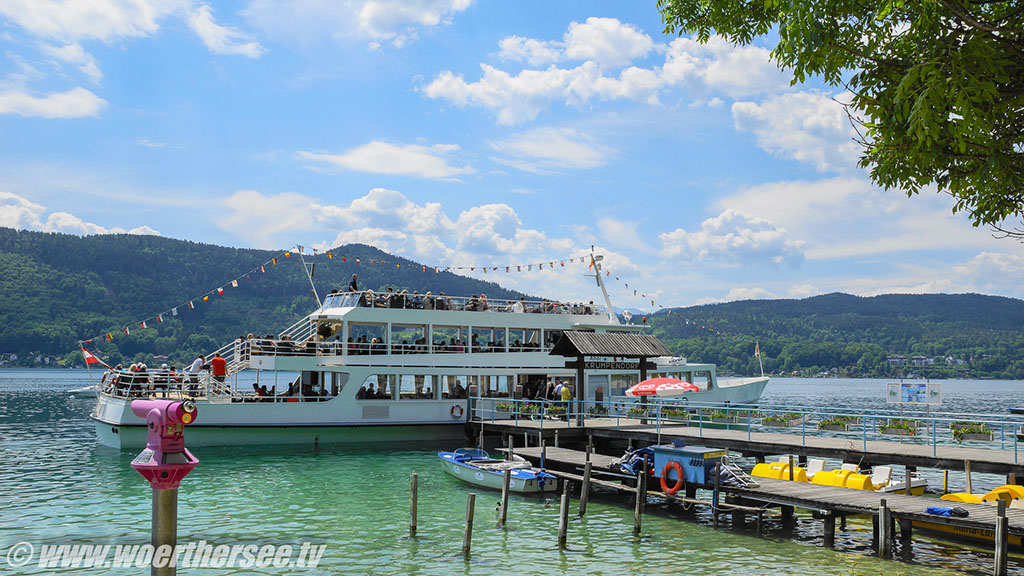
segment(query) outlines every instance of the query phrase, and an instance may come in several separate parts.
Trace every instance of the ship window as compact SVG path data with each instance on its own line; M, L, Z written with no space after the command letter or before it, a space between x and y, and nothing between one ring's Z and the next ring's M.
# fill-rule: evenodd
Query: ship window
M545 333L545 350L552 348L555 344L561 338L562 332L561 330L546 330Z
M349 328L348 354L383 354L387 351L385 345L386 326L382 324L370 324L350 323Z
M472 331L472 339L471 343L473 352L493 352L504 351L504 329L500 328L492 328L474 327Z
M540 344L541 331L538 329L526 329L524 342L526 351L539 350Z
M434 384L436 376L432 376L420 374L408 374L399 376L399 383L400 397L403 399L433 399Z
M426 338L425 340L426 329L426 325L402 325L392 324L391 335L391 349L393 354L402 354L409 353L426 352Z
M332 380L330 394L333 396L338 396L345 386L349 379L349 374L344 372L334 372L332 375Z
M519 352L524 350L525 338L525 331L520 328L510 328L508 331L509 352Z
M511 377L503 375L495 376L480 376L481 395L487 397L501 397L505 398L510 397L509 389Z
M459 399L468 397L469 380L469 376L457 375L445 375L440 377L443 381L442 394L442 398L447 399Z
M357 391L356 398L360 400L388 400L394 398L393 392L397 381L396 375L389 375L381 374L368 376L359 391Z
M433 342L435 352L440 353L463 352L465 348L468 331L468 327L458 326L434 326L431 338Z

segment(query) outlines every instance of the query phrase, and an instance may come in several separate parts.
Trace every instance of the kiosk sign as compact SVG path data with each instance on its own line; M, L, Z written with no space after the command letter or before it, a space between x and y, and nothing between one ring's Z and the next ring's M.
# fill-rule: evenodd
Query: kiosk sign
M941 405L942 403L941 385L937 383L915 383L899 382L899 383L887 383L887 403L910 404Z

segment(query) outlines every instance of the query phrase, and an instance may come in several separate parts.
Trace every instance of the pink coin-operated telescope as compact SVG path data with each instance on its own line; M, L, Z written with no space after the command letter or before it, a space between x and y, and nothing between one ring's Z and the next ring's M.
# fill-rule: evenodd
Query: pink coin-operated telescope
M197 415L197 409L193 401L145 400L133 400L130 406L135 415L146 420L148 431L146 448L131 462L131 466L150 482L152 490L152 544L155 551L151 568L151 576L175 576L176 564L161 561L157 558L167 559L166 555L158 555L160 549L173 550L177 543L177 491L182 479L198 464L198 460L185 448L183 435L184 427L194 422Z
M194 422L197 415L197 409L193 401L143 400L134 400L131 404L132 411L140 418L145 418L148 430L147 447L131 462L131 466L150 482L151 487L155 490L177 489L182 479L198 464L198 460L185 448L183 432L185 426Z

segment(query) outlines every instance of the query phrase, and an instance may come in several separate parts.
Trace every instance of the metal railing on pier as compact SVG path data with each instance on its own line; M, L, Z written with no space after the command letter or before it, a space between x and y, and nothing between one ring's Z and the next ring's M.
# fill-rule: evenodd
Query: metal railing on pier
M1024 434L1024 416L875 409L828 409L817 407L782 405L741 405L675 401L641 402L622 397L601 401L571 402L487 397L472 397L470 405L471 419L487 422L538 422L542 429L545 421L560 420L570 423L582 422L585 427L588 421L617 429L646 426L660 434L663 428L676 427L696 428L702 438L706 428L745 431L749 441L752 433L765 432L799 435L804 446L809 436L829 436L859 440L866 451L868 442L878 440L931 446L934 457L940 447L962 445L988 449L1013 450L1014 464L1018 463L1018 434Z

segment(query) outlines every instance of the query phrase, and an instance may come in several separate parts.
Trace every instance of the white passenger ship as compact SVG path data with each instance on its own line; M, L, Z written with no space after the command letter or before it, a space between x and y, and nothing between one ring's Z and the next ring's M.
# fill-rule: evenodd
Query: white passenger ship
M566 381L576 391L576 372L549 351L564 331L637 332L645 327L621 324L613 313L598 272L597 277L607 306L521 301L486 302L483 298L396 295L389 300L369 292L329 294L318 309L277 336L233 342L213 353L226 361L226 376L215 377L205 370L195 374L160 371L134 372L115 370L105 372L93 418L101 444L124 448L145 446L145 422L130 411L133 398L193 398L198 408L198 418L186 431L189 445L300 444L400 440L462 439L470 406L469 391L475 391L472 406L489 414L503 399L533 397L537 388L552 380ZM648 377L675 377L697 384L702 391L686 395L689 401L745 403L758 400L768 380L764 377L718 381L714 365L688 363L682 358L650 358L656 365ZM620 395L639 380L639 373L623 364L622 369L587 370L583 410ZM612 357L603 365L619 367Z

